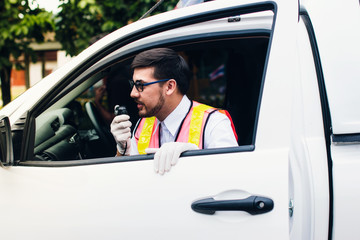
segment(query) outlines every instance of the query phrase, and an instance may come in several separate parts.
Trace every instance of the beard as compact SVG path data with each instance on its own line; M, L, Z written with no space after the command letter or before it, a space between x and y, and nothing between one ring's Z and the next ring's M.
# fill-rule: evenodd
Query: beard
M152 117L156 115L160 110L163 106L165 101L165 97L162 95L164 94L160 94L160 96L157 103L153 108L149 109L148 109L146 105L143 105L143 108L146 110L145 113L141 113L139 110L139 117L143 118Z

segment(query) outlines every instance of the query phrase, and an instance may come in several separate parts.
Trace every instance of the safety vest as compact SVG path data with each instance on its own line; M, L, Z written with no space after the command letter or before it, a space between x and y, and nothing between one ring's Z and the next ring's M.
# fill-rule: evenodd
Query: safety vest
M180 126L180 129L175 139L176 142L187 142L192 143L196 145L201 149L203 148L203 135L207 120L210 114L217 110L217 109L210 106L193 101L190 109ZM148 118L142 118L139 123L136 129L135 134L135 139L137 143L138 149L139 154L146 154L145 151L146 148L160 148L160 140L159 127L155 127L158 125L158 120L154 117L150 117ZM219 110L228 116L231 122L236 139L237 137L231 118L229 114L226 110Z

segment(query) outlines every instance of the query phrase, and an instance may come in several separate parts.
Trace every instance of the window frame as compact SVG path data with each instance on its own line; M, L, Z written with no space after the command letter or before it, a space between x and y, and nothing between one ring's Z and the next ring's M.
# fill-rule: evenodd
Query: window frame
M100 72L115 63L119 61L120 58L125 59L137 53L147 49L166 45L179 44L185 44L196 40L217 39L239 35L250 34L264 34L264 30L245 30L240 33L228 32L218 32L210 34L200 34L196 35L164 40L156 43L149 43L128 52L121 53L121 56L117 55L103 61L101 61L113 52L129 43L150 35L179 27L230 16L232 13L236 15L270 10L274 12L271 30L266 31L269 35L269 40L262 77L260 91L253 137L253 144L244 146L225 148L207 149L192 151L182 154L182 156L194 156L240 152L249 152L255 150L255 140L262 94L264 82L272 40L277 9L276 4L272 2L267 2L260 4L250 4L245 6L237 7L201 14L197 14L189 18L185 18L184 23L178 20L174 20L150 27L149 28L131 33L130 36L125 36L110 46L105 46L103 50L98 50L99 56L91 56L80 66L69 73L66 80L60 81L58 85L54 86L53 91L44 96L34 108L30 110L28 116L24 130L24 136L29 136L22 139L29 139L28 144L23 140L19 166L26 166L53 167L60 167L77 166L121 162L149 160L153 159L153 155L140 155L124 157L109 157L94 159L89 159L65 161L58 162L26 161L26 159L31 159L35 136L34 128L35 124L35 118L43 112L57 100L79 85L83 83L82 79L88 78ZM46 101L46 99L51 99L51 101Z

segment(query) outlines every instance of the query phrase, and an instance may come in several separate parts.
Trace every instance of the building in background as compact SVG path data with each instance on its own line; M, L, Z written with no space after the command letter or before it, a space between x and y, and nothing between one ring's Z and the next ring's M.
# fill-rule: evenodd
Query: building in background
M23 54L17 61L23 62L26 69L18 70L14 67L11 73L11 80L12 96L15 97L24 91L28 88L32 86L64 64L69 61L72 57L66 55L65 51L61 51L61 43L54 41L54 33L49 33L45 38L46 41L43 43L31 43L30 46L37 54L37 62L33 63L31 60L26 63L26 58Z

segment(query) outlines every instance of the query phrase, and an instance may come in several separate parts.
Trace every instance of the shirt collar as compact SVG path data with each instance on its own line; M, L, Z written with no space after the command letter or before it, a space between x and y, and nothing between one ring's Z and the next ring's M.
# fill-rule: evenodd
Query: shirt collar
M170 132L173 136L175 136L182 121L185 117L191 105L191 102L185 94L182 99L178 105L166 118L163 122L162 122Z

